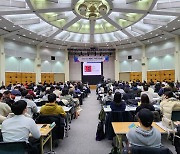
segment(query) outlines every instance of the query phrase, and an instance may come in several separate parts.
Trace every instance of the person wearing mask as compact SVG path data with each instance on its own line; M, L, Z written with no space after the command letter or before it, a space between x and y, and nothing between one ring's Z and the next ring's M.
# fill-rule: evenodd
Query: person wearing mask
M116 92L114 96L114 99L112 103L111 101L110 107L112 111L125 111L126 106L124 101L122 101L122 96L120 92Z
M160 148L161 144L161 134L157 129L152 126L153 118L154 120L153 113L148 109L143 109L139 111L138 116L138 121L140 125L138 127L132 128L130 130L126 135L127 138L129 143L129 146L152 147Z
M48 99L49 103L47 103L41 107L40 112L40 114L45 115L59 115L66 116L66 114L62 107L63 106L61 106L56 103L56 95L53 93L52 93L48 95Z
M150 110L151 111L155 111L155 109L153 105L151 104L150 103L149 98L147 94L142 94L141 97L141 102L140 107L139 105L136 109L136 113L138 113L140 110L145 108Z
M29 143L29 135L31 134L35 139L39 139L41 135L39 130L34 120L25 116L25 114L27 111L27 103L23 100L19 100L12 105L11 109L12 111L15 115L14 117L7 119L4 121L3 121L1 130L4 142L13 142L24 141L27 143ZM36 150L33 151L34 154L37 154ZM31 144L33 144L32 142Z

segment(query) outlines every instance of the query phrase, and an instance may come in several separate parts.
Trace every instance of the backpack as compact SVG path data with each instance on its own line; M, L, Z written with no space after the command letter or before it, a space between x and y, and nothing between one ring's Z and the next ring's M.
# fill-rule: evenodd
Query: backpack
M101 121L105 121L105 119L106 113L105 113L103 108L102 108L98 116L98 119Z
M113 147L110 153L108 154L121 154L120 150L116 147Z
M105 138L104 127L104 125L102 121L98 123L96 135L96 140L99 141L100 141Z

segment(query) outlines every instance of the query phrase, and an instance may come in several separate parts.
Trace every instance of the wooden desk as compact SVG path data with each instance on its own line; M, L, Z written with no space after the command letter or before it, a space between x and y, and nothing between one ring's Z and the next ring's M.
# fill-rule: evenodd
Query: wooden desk
M128 133L130 129L128 127L133 123L137 126L139 125L139 122L116 122L112 122L112 126L114 131L116 135L116 144L117 144L119 145L119 149L122 150L122 135L126 134ZM165 130L160 127L154 122L153 122L152 126L159 130L161 132L159 133L166 134L167 132Z
M43 128L40 128L41 137L40 138L40 142L41 154L44 154L44 146L47 142L48 140L50 144L50 151L52 151L52 129L55 127L50 127L52 128L48 127L51 125L49 124L47 124L47 126ZM45 124L37 124L39 128L40 127L44 125Z

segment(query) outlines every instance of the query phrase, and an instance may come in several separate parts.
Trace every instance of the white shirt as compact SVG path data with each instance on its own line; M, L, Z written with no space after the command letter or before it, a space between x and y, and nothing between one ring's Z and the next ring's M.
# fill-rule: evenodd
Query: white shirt
M15 115L15 116L4 121L3 120L2 126L1 133L2 131L3 141L6 142L11 142L24 141L28 143L29 134L31 133L33 137L37 139L40 138L40 131L37 126L34 120L30 118L26 117L23 115Z

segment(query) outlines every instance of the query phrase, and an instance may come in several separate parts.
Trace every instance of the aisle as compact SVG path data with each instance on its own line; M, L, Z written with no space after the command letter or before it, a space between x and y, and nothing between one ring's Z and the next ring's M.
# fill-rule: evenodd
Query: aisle
M65 138L61 141L60 142L59 146L55 150L57 154L107 154L110 152L111 148L111 141L105 140L100 141L96 141L95 138L96 130L98 122L98 114L100 110L100 105L96 98L95 90L92 90L92 93L89 95L90 97L85 98L83 104L81 113L79 118L72 121L71 125L71 129L69 132L69 137Z

